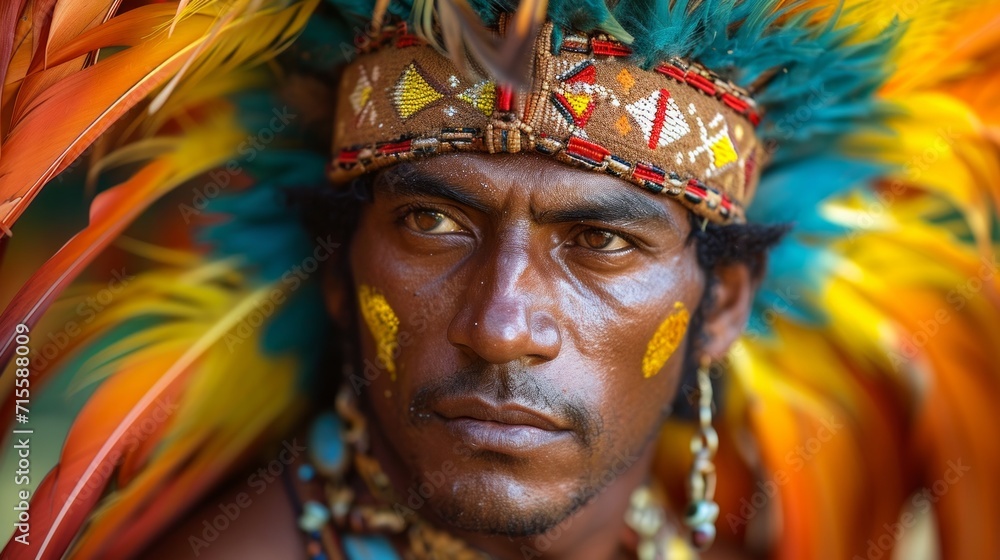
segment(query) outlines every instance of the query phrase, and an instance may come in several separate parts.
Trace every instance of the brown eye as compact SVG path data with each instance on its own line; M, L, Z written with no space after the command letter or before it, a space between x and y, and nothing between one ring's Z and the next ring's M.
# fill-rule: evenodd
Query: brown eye
M578 244L589 249L606 252L621 250L629 247L630 243L620 236L606 230L594 229L589 229L579 234L577 238Z
M462 231L462 228L453 220L443 213L427 210L417 210L407 214L405 221L406 225L415 231L427 234L442 234Z

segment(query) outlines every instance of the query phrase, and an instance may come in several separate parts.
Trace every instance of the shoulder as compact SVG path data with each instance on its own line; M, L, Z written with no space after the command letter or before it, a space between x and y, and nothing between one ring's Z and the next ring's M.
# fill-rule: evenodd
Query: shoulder
M180 559L219 560L237 559L246 560L302 557L306 546L297 525L296 513L281 477L273 477L259 471L249 471L228 484L224 489L206 500L146 550L140 557L150 560L176 560Z

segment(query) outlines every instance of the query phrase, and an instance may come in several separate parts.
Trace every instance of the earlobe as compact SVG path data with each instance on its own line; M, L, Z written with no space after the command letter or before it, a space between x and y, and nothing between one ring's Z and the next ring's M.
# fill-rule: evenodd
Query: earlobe
M714 362L722 360L731 346L741 334L748 321L758 281L753 277L748 265L737 263L718 266L715 270L716 281L712 287L712 304L705 316L704 328L705 338L700 355L708 357Z

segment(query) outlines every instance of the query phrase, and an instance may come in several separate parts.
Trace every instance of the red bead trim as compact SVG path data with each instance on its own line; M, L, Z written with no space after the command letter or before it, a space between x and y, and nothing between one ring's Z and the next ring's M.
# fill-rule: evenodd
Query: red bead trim
M578 137L570 137L566 150L569 155L584 159L596 166L600 164L606 157L610 156L611 152L602 146L598 144L584 140Z
M581 82L589 84L593 84L596 83L596 68L591 61L587 61L582 64L570 70L570 72L557 77L561 80L567 83L576 83Z
M665 173L652 166L641 163L636 163L632 176L641 180L653 183L661 187L664 185L665 177Z
M342 164L352 164L357 163L360 150L348 150L346 149L341 151L337 159L337 163Z
M406 140L392 143L382 144L376 150L377 155L390 155L402 153L410 151L412 144L412 140L408 139Z
M601 40L597 39L592 39L590 44L593 54L598 55L618 57L626 57L631 55L633 51L625 44L614 41Z
M686 186L685 189L688 192L696 195L702 198L706 197L708 193L707 189L700 184L696 179L691 179Z
M667 191L690 206L705 204L705 210L695 210L705 217L714 216L721 224L743 219L741 207L726 194L706 185L695 178L683 180L674 173L668 173L650 164L639 162L631 163L614 155L602 145L577 137L570 137L565 145L541 133L537 139L535 150L558 158L567 158L585 165L628 180L655 193ZM439 135L414 139L406 139L361 147L343 148L334 159L331 166L331 176L344 172L350 176L376 169L391 162L443 151L466 150L483 138L483 132L475 129L442 129ZM709 193L719 197L717 206L714 198L709 197ZM370 156L362 157L362 152L368 152Z
M736 112L747 118L754 126L758 126L760 122L760 115L748 100L742 97L740 93L732 90L735 86L705 76L697 72L683 69L671 63L664 63L655 67L655 71L719 99Z
M686 77L686 82L696 88L706 93L706 94L714 96L717 90L715 84L710 80L699 74L689 72Z
M728 106L739 113L744 114L750 109L749 104L745 101L734 96L728 93L723 93L721 97L722 101Z
M686 72L670 64L661 64L654 69L656 71L681 82L686 82Z
M397 37L396 43L396 47L399 48L406 48L406 47L423 45L424 41L416 35L405 34Z

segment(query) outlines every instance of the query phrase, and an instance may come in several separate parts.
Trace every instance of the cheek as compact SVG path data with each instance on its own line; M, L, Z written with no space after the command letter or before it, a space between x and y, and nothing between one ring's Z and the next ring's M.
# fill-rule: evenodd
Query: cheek
M376 357L379 363L390 375L390 380L395 381L397 372L395 361L395 357L397 350L400 321L396 313L383 294L373 287L365 284L359 284L357 291L357 299L361 315L374 340Z
M602 414L606 430L605 440L608 449L616 449L626 453L636 453L642 450L670 412L677 392L685 354L684 349L690 317L687 304L677 299L659 304L666 313L661 312L654 318L628 323L629 330L621 331L616 345L605 349L617 358L618 363L607 369L611 375L597 383L601 387L591 387L592 394L600 394Z
M604 305L598 321L589 322L579 346L586 359L607 375L592 381L588 390L600 395L605 418L616 424L621 417L622 429L637 431L653 429L675 396L684 359L692 310L696 308L701 294L697 272L685 265L685 261L678 259L642 278L634 279L629 286L608 286L598 298Z
M352 247L351 264L361 321L372 336L361 341L365 356L390 375L377 377L365 376L379 395L388 392L404 400L411 392L414 384L420 384L428 371L436 372L449 371L455 368L444 333L459 301L461 278L443 257L415 259L385 237L390 234L379 230L379 224L370 224L363 218Z
M640 274L603 283L586 296L588 312L577 316L583 330L580 334L578 345L589 358L605 365L618 381L625 379L653 379L665 368L675 370L674 363L683 361L683 349L691 317L691 310L695 309L701 295L699 274L692 262L694 255L681 254L656 266L642 270Z
M648 343L642 361L642 373L644 378L650 378L661 371L678 348L684 339L690 319L690 315L685 305L681 301L676 301L673 310L659 326Z

